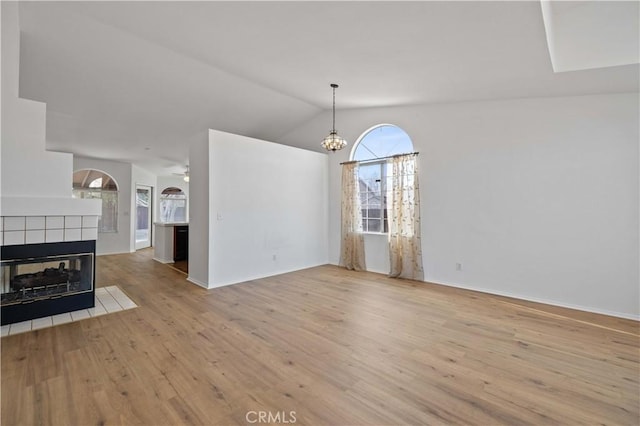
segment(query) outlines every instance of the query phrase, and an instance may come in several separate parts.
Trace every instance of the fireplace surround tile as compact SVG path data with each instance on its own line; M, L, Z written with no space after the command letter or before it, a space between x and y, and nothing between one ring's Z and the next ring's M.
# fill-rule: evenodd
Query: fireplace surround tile
M98 217L96 216L82 216L82 227L85 228L97 228L98 224Z
M24 231L26 228L26 216L6 216L4 222L4 231Z
M46 219L46 228L47 230L52 229L64 229L64 216L47 216Z
M26 244L40 244L45 242L45 232L44 228L39 230L27 230L25 233L25 240Z
M4 231L3 245L21 245L25 244L25 230L19 231Z
M76 228L81 228L82 226L82 217L80 216L65 216L65 229Z
M62 229L47 229L45 232L45 239L47 243L52 242L60 242L64 241L64 230Z
M81 230L80 228L76 229L72 229L66 228L64 231L64 237L65 241L78 241L82 239L81 236Z
M81 234L83 240L97 240L97 228L82 228Z
M44 230L45 228L45 217L43 216L29 216L27 217L26 218L26 230Z

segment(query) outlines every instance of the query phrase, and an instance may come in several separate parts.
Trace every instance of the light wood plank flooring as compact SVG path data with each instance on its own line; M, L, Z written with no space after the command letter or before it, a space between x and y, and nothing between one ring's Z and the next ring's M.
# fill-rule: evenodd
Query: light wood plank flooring
M98 257L97 286L117 285L140 306L134 309L1 339L2 425L78 425L247 424L247 412L267 411L290 423L295 415L296 424L370 425L425 424L515 425L580 424L637 425L639 421L639 323L423 283L390 279L378 274L349 272L335 266L324 266L208 291L186 282L184 274L152 260L148 250L133 254Z

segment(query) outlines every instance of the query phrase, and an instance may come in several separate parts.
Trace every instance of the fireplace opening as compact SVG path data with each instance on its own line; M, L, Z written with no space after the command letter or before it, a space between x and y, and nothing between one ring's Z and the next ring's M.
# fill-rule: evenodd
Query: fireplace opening
M0 301L2 325L87 308L94 307L95 241L75 241L70 242L35 244L2 247L0 266Z

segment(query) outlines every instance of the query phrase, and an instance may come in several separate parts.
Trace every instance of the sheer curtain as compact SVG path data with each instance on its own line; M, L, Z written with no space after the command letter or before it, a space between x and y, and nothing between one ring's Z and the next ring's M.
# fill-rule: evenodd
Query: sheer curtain
M418 176L417 157L414 153L393 157L388 164L389 171L388 176L388 193L389 199L387 203L389 226L390 277L396 277L419 280L424 280L422 261L420 221L420 206Z
M362 271L366 270L364 250L364 243L361 208L359 185L358 163L343 163L342 176L342 226L341 231L342 239L341 244L340 265L345 267L351 270Z

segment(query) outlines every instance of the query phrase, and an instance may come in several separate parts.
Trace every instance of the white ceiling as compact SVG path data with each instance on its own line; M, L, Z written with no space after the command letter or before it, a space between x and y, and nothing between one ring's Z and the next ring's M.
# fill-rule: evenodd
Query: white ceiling
M640 1L595 1L579 2L563 1L559 2L543 1L541 5L549 49L553 67L556 72L581 70L640 63Z
M331 82L339 83L337 109L478 100L638 91L639 67L632 65L563 73L552 72L539 2L429 2L23 2L20 9L21 41L20 95L47 103L47 147L83 155L134 162L158 174L180 172L187 161L189 140L209 128L273 141L331 107ZM325 134L310 136L320 142Z

